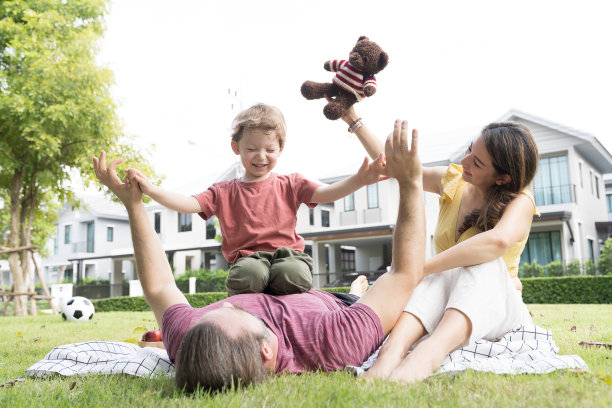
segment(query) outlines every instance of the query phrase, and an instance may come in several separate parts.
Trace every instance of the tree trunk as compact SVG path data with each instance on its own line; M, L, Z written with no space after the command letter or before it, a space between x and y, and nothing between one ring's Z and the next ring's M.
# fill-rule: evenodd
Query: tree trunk
M9 248L16 248L20 246L20 230L19 226L20 216L20 206L21 202L20 197L21 190L25 174L25 164L19 172L15 173L10 186L10 227L8 244ZM19 259L20 255L18 252L13 252L8 255L8 260L14 284L13 290L16 292L27 292L27 286L23 278L23 273ZM27 296L14 296L14 314L17 316L27 316Z

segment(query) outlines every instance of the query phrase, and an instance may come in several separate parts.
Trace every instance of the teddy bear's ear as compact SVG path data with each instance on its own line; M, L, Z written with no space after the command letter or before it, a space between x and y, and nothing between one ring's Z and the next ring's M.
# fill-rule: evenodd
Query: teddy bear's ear
M387 66L389 60L388 55L386 52L382 52L379 56L378 63L378 69L381 70Z
M366 36L360 36L358 40L359 41L365 40L369 41L369 38Z

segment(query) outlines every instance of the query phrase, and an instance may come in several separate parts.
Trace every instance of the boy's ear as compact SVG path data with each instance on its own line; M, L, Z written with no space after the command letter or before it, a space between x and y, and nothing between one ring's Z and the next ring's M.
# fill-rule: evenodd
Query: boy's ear
M239 155L240 154L238 146L238 142L234 141L231 141L231 145L233 152L237 155Z

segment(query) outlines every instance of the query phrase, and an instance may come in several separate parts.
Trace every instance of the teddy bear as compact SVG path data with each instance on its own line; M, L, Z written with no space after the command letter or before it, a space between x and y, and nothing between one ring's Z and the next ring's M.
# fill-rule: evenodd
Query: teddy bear
M331 72L337 72L331 83L320 83L312 81L305 81L301 87L301 92L304 97L309 100L322 98L326 95L332 100L323 108L324 116L331 120L336 120L342 117L351 106L367 97L374 95L376 91L376 80L374 76L388 65L388 56L379 45L372 41L365 36L361 36L350 53L348 60L332 60L324 63L324 69Z

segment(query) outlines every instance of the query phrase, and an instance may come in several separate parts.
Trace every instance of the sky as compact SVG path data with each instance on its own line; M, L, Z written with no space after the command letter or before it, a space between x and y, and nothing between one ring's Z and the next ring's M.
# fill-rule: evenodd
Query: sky
M496 120L512 108L591 134L612 153L612 26L609 22L612 6L607 0L419 1L306 1L112 0L106 32L100 44L99 63L113 70L115 78L113 92L126 133L137 137L137 144L151 152L152 166L165 176L164 187L172 188L220 173L237 160L230 148L231 105L241 103L243 109L258 101L274 105L284 112L288 130L286 146L275 171L280 173L299 172L311 178L326 177L352 166L356 171L365 154L357 139L347 132L345 122L328 120L322 115L324 100L306 101L299 92L304 80L330 82L334 75L322 69L325 60L346 58L360 35L366 35L389 53L389 65L377 75L378 93L354 106L357 112L380 138L386 138L396 118L408 119L410 126L419 129L423 159L438 160L444 146L460 146L486 124Z

